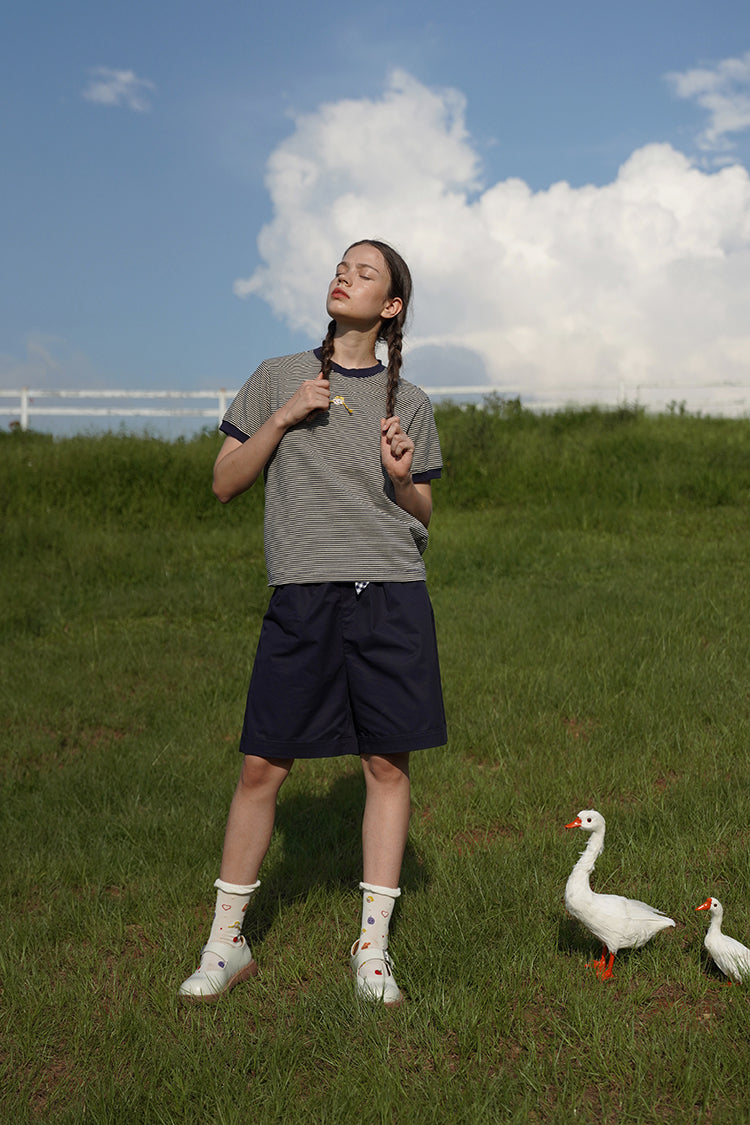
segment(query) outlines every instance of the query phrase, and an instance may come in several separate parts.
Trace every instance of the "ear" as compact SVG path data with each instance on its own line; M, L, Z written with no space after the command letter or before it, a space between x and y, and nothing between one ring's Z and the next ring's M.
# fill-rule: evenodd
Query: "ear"
M403 300L399 297L394 297L387 300L384 305L380 315L382 319L391 319L397 316L403 308Z

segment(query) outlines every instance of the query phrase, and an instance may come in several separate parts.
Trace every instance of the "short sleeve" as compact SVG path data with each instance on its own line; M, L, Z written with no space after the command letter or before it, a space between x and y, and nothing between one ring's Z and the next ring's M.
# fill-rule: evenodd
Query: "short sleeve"
M247 381L238 393L225 413L220 429L223 433L243 441L254 434L270 418L274 408L271 401L271 383L269 369L265 360Z
M424 395L406 429L415 444L412 462L412 478L415 482L420 483L439 478L442 470L442 457L438 433L430 400Z

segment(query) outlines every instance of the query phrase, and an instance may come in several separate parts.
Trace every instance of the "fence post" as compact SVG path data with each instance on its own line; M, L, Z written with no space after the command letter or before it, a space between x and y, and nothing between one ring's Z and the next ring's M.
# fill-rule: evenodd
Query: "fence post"
M27 386L23 386L21 390L20 419L21 430L25 432L28 428L29 420L29 390Z

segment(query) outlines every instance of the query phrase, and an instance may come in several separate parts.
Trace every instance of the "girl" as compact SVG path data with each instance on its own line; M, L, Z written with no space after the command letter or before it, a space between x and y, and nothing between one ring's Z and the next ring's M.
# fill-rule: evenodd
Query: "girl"
M259 971L241 928L272 835L278 792L296 759L359 754L367 786L363 825L363 902L360 935L350 951L350 965L360 996L391 1006L402 1002L388 954L388 929L396 898L410 815L409 752L445 743L446 733L433 616L425 585L424 553L432 507L431 480L441 475L441 455L430 402L420 389L400 379L402 336L411 293L411 276L404 260L387 244L369 239L351 245L338 266L327 295L328 331L320 349L263 362L233 401L220 428L226 436L214 467L214 493L224 503L248 489L263 472L265 480L264 539L271 599L262 627L249 689L240 746L244 762L228 816L213 925L197 971L180 986L181 998L211 1001ZM388 370L377 360L375 349L379 339L388 343Z

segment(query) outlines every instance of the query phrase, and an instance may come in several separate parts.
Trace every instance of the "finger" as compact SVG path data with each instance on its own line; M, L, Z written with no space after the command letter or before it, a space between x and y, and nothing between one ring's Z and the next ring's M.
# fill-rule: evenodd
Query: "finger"
M386 444L394 456L399 458L408 452L413 452L414 445L408 437L400 433L390 439L386 439Z

